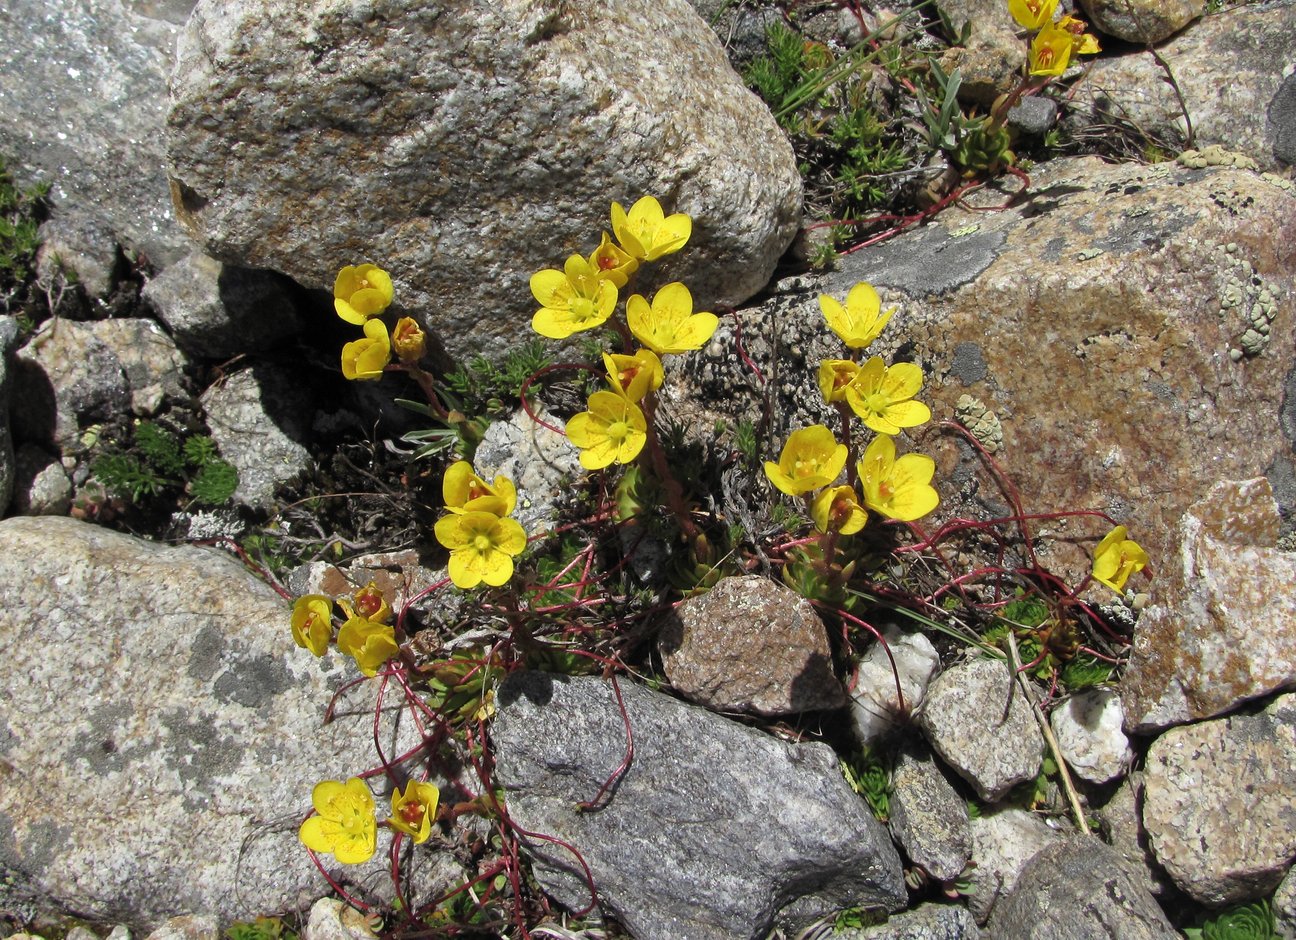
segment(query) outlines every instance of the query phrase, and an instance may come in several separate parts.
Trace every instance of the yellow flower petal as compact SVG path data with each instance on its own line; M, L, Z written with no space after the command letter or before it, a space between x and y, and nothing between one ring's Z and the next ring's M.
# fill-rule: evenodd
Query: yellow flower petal
M627 303L626 312L627 323L632 333L643 345L659 355L682 353L698 349L710 339L718 325L718 318L709 312L693 313L691 292L679 281L661 287L650 304L640 295L632 295Z
M1010 13L1019 25L1028 30L1034 31L1051 22L1059 0L1008 0L1008 8Z
M857 467L866 507L896 521L913 521L931 512L939 503L938 493L928 484L934 472L934 461L923 455L912 454L896 459L894 442L890 436L879 434L869 445Z
M324 655L332 635L332 620L333 604L332 599L324 595L306 595L297 599L293 608L290 625L293 637L298 646L305 648L318 657Z
M1029 71L1031 75L1059 76L1066 70L1073 50L1074 38L1071 33L1051 25L1042 28L1032 41L1029 52Z
M1126 582L1131 575L1145 568L1149 560L1147 553L1135 542L1127 538L1126 526L1116 526L1094 549L1093 577L1119 594L1123 594Z
M626 397L613 391L598 391L589 397L589 410L576 415L568 422L567 433L572 443L581 448L580 461L583 467L590 470L602 469L614 463L627 463L639 454L646 442L646 419L641 409Z
M830 430L824 425L814 425L791 433L786 441L777 464L766 462L765 469L767 476L775 487L788 495L796 496L832 483L844 468L848 453L846 445L838 443Z
M653 196L644 196L633 205L628 213L616 202L612 203L611 218L614 232L624 251L635 259L651 261L682 248L691 235L691 218L679 212L666 218L659 202Z
M895 312L894 307L881 311L880 299L875 289L865 281L855 285L848 294L845 306L829 295L820 295L818 299L827 324L846 346L853 349L863 349L876 340Z
M335 278L334 291L335 310L342 319L357 325L365 323L367 319L381 313L393 300L393 286L388 273L372 264L364 264L357 266L344 266Z
M341 366L344 376L349 380L375 380L380 378L390 360L391 354L391 344L385 324L380 319L370 319L365 321L363 327L366 338L345 344L341 356Z
M403 793L399 788L394 789L391 798L391 811L388 823L392 828L410 835L415 843L419 844L427 840L430 834L432 821L435 817L439 798L439 790L434 784L409 780Z

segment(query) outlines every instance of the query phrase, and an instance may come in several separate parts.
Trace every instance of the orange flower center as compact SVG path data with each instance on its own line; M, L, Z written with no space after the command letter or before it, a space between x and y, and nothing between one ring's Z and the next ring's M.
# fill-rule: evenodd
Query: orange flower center
M399 814L403 822L414 828L418 828L421 824L425 814L424 806L420 802L412 801L402 805L399 810Z
M355 595L355 608L365 619L370 618L381 610L383 602L382 596L374 592L362 592Z
M605 271L613 269L617 267L618 263L616 258L610 254L605 254L597 257L597 264L600 270Z
M893 485L888 481L882 481L878 486L878 492L880 497L884 500L888 500L893 497L895 491Z

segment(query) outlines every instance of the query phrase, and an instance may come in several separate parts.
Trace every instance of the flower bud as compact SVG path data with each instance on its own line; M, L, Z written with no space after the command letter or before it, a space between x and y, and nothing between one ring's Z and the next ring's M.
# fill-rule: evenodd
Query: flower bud
M393 349L402 362L415 362L422 358L426 350L426 334L411 317L403 317L397 321L392 333L391 340Z

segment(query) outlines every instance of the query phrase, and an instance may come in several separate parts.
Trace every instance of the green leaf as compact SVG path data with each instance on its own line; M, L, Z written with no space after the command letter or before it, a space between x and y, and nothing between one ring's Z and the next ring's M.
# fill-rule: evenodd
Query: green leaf
M190 482L189 490L196 503L209 506L222 506L229 502L238 486L239 478L236 468L226 460L214 459L205 463Z

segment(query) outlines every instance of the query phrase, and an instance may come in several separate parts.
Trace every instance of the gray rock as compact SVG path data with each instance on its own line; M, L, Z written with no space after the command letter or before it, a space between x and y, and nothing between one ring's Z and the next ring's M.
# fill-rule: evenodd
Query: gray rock
M144 417L157 413L167 397L177 398L186 395L182 382L186 360L165 332L153 321L140 318L79 322L56 318L43 323L17 357L15 396L15 430L20 439L69 449L77 444L79 432L85 425L131 413Z
M1287 164L1296 163L1296 74L1285 76L1282 83L1269 101L1266 123L1272 139L1272 151L1276 159Z
M11 354L19 333L18 322L13 316L0 316L0 516L9 504L13 494L15 468L14 464L15 458L11 422L11 403L14 381L12 377Z
M966 805L930 755L907 748L900 753L892 772L892 792L889 803L891 832L911 862L922 867L934 879L944 882L953 881L963 872L971 856L971 831Z
M783 23L781 11L771 3L747 3L735 4L728 0L689 0L690 4L712 29L725 49L732 64L738 68L767 52L766 32L774 23Z
M209 916L198 916L186 915L171 918L148 934L147 940L217 940L221 937L220 924L216 918Z
M1296 940L1296 869L1291 869L1275 891L1272 901L1272 909L1278 936L1285 940Z
M1093 817L1103 825L1109 844L1130 863L1129 871L1139 878L1144 888L1155 897L1164 897L1171 884L1164 872L1156 862L1142 824L1143 774L1139 772L1125 779L1103 806L1096 809Z
M1135 756L1122 729L1124 715L1119 694L1113 689L1091 689L1072 696L1050 713L1050 723L1060 751L1071 770L1084 780L1097 784L1109 782L1124 773Z
M970 26L967 42L946 50L941 63L948 75L957 67L963 78L958 97L965 103L989 106L999 94L1007 93L1019 83L1019 76L1026 59L1026 44L1020 39L1018 27L1008 12L1007 5L989 0L940 0L938 7L956 32Z
M60 213L78 217L76 227L106 227L117 240L161 268L189 252L191 246L172 214L162 131L167 105L167 84L178 30L174 24L139 16L116 0L9 0L0 21L0 131L0 147L22 179L50 181L50 197Z
M920 396L937 416L957 414L964 394L977 399L999 419L1003 444L996 458L1035 506L1102 508L1123 524L1152 557L1159 589L1177 549L1176 527L1184 512L1222 479L1245 480L1262 475L1292 451L1296 430L1296 391L1286 379L1296 358L1296 317L1274 316L1267 349L1252 358L1230 356L1258 306L1277 310L1292 297L1296 255L1296 201L1285 181L1234 168L1116 165L1069 158L1037 165L1031 172L1033 197L1002 211L975 211L1003 203L1005 194L982 191L967 209L953 206L913 231L840 259L839 270L820 277L788 278L768 302L724 320L713 344L729 351L694 363L682 356L689 381L680 391L697 399L688 417L698 429L750 415L750 403L771 396L769 440L782 441L791 428L839 420L823 402L815 380L821 358L840 358L843 347L827 329L814 297L821 291L842 299L860 279L877 285L883 305L899 309L869 354L918 360L928 375ZM933 457L941 470L934 482L942 501L930 525L961 517L985 519L1005 513L1000 487L954 436L927 435L910 446ZM1093 545L1105 530L1073 520L1031 527L1049 543L1048 569L1069 584L1079 585L1091 571ZM1119 394L1088 379L1098 363L1122 382ZM743 349L764 377L764 385L736 351L739 325ZM1296 510L1295 484L1281 507L1285 516ZM1055 331L1059 341L1039 344L1039 330ZM1233 95L1229 79L1210 92ZM1085 284L1084 302L1066 285ZM1139 574L1129 585L1137 592L1148 582ZM1111 592L1095 587L1095 600L1108 601Z
M683 0L608 0L593 10L516 0L488 5L430 6L419 0L382 0L345 10L327 2L202 0L195 9L179 44L167 138L182 218L213 255L244 266L278 269L310 288L329 287L342 264L379 262L394 276L399 306L419 310L450 353L501 352L526 334L535 305L526 281L535 270L560 267L570 251L592 252L614 199L627 207L645 193L696 220L690 245L652 274L688 283L699 309L740 301L763 287L799 222L801 195L792 150L765 106L744 87L709 28ZM265 28L281 21L298 24L291 30Z
M39 283L56 284L62 279L73 278L91 302L102 302L107 299L116 282L120 260L116 238L112 230L101 219L82 213L57 213L40 226L40 246L37 257L37 272Z
M239 475L239 484L233 498L239 504L262 510L273 507L275 489L294 480L311 466L310 454L304 445L310 424L311 404L308 394L286 374L258 366L234 374L208 390L201 398L211 434L223 458L235 466Z
M973 892L967 901L979 924L985 924L998 902L1013 889L1026 863L1043 849L1065 838L1064 834L1052 828L1041 818L1019 809L1009 808L971 819L973 846Z
M1157 43L1173 35L1205 13L1205 3L1201 0L1079 0L1081 7L1093 26L1106 35L1143 45Z
M855 732L864 744L872 744L909 720L923 703L930 683L940 667L939 655L927 637L918 631L905 633L893 624L881 630L887 646L875 642L859 663L852 694L851 711Z
M26 346L17 352L11 417L16 435L22 440L55 445L64 450L76 444L81 425L115 417L128 412L130 407L130 388L121 362L110 346L97 335L96 324L54 319L42 323Z
M1175 530L1177 551L1167 559L1154 603L1142 612L1120 691L1128 729L1143 733L1228 712L1247 700L1296 686L1296 650L1290 640L1296 628L1296 555L1277 548L1281 517L1269 481L1264 477L1240 482L1221 481L1186 511Z
M1296 819L1290 794L1296 791L1296 695L1283 695L1258 714L1234 716L1171 729L1153 742L1148 752L1142 819L1157 858L1178 887L1206 906L1217 907L1267 896L1278 886L1296 852Z
M550 528L556 521L562 496L573 480L582 478L585 472L579 463L579 450L566 439L563 420L544 412L538 415L541 421L560 430L555 432L520 410L505 421L494 422L487 430L474 455L474 464L478 474L491 481L499 473L513 480L518 492L518 504L513 514L529 535L535 535Z
M892 916L883 924L862 928L851 928L831 933L832 940L978 940L982 935L971 913L963 906L926 903L904 912Z
M167 398L188 397L183 384L183 373L189 361L156 322L143 318L121 318L94 322L89 326L95 337L108 347L119 362L129 388L131 411L139 417L150 417L159 411Z
M1076 84L1072 116L1066 120L1073 128L1092 123L1128 123L1159 142L1172 153L1187 145L1187 128L1182 117L1185 106L1191 117L1195 147L1217 144L1252 157L1266 170L1278 170L1291 161L1292 143L1296 138L1296 114L1291 106L1293 89L1284 67L1296 51L1296 6L1284 2L1259 5L1238 5L1203 18L1159 46L1156 51L1168 67L1184 100L1182 107L1173 87L1165 80L1166 72L1147 51L1131 51L1122 55L1097 57L1090 67L1085 81ZM1173 5L1190 8L1195 0L1175 0ZM1125 5L1114 0L1100 0L1113 9Z
M197 0L125 0L126 6L141 16L146 18L163 20L176 26L184 26Z
M70 480L57 456L48 453L38 446L25 443L16 448L15 461L15 480L12 509L16 515L66 515L71 506L73 488Z
M333 898L321 898L311 906L309 917L303 936L303 940L372 940L376 936L368 925L365 915L341 901Z
M598 796L598 810L581 812L577 804L592 800L626 755L626 730L612 686L606 680L514 673L498 691L499 713L493 727L497 781L505 788L511 817L524 829L560 838L580 852L597 888L600 904L641 940L762 937L776 920L786 924L806 923L834 909L859 905L895 911L907 903L899 860L886 832L841 777L836 758L827 746L789 744L624 680L619 685L634 742L634 760L608 793ZM530 840L537 879L564 906L578 910L590 903L589 887L573 854L552 842Z
M178 910L227 922L273 911L290 910L329 889L297 840L296 828L309 809L311 787L320 779L344 779L372 765L373 685L352 690L330 724L322 720L335 688L357 674L353 664L333 651L318 661L291 641L288 604L231 556L208 549L156 545L66 518L17 517L0 521L0 583L24 585L0 606L0 656L17 663L39 646L42 668L0 672L0 757L11 770L0 792L0 865L6 872L5 896L29 893L46 914L74 910L88 919L128 924L141 935ZM344 869L356 890L381 889L386 879L387 836L381 833L373 861ZM49 795L63 792L76 787L76 814ZM381 728L393 748L406 746L413 736ZM343 872L325 856L324 865L337 876Z
M1053 126L1057 119L1057 106L1052 100L1037 96L1030 96L1023 99L1008 112L1008 124L1021 132L1030 135L1041 136Z
M998 940L1034 940L1043 936L1053 940L1104 940L1118 936L1122 940L1177 940L1178 935L1152 897L1142 886L1137 876L1129 871L1129 864L1109 847L1091 838L1075 838L1042 850L1024 867L1011 894L997 905L990 923L990 933Z
M242 353L257 352L297 332L301 327L301 319L289 291L289 284L285 278L270 271L244 269L224 264L196 251L170 267L144 286L143 296L151 303L179 346L191 355L213 359L223 359Z
M724 578L703 595L684 599L664 623L659 642L664 672L677 692L684 697L719 712L735 711L768 716L777 716L842 707L847 698L834 672L826 627L809 602L785 586L758 575Z
M932 683L917 722L939 757L972 785L982 799L995 802L1013 787L1038 775L1042 760L1043 741L1029 703L1014 681L1010 667L1004 660L980 658L947 669Z

